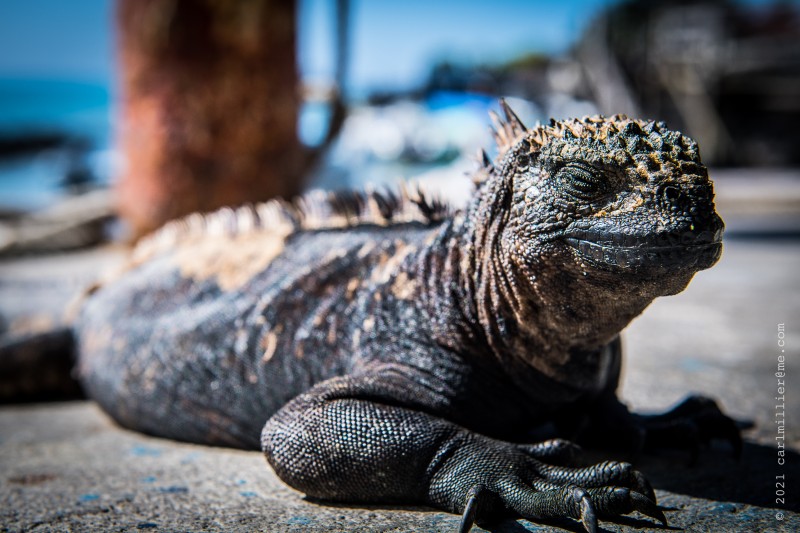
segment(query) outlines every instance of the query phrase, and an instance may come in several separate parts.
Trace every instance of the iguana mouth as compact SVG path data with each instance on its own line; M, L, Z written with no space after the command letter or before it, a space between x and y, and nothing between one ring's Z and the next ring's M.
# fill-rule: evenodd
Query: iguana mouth
M577 253L581 258L597 265L637 269L651 267L659 269L685 268L702 269L709 268L720 258L722 246L721 242L722 228L715 231L703 231L667 232L641 237L636 235L599 233L586 230L573 231L564 239Z

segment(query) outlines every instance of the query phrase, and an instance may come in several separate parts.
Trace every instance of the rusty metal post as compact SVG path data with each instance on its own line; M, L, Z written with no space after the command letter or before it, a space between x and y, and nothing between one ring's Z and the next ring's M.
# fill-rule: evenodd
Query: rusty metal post
M292 0L118 0L118 10L121 106L121 124L117 140L126 162L118 183L119 212L131 225L135 238L171 219L195 211L207 211L221 206L296 194L300 191L305 152L298 139L296 123L300 104L296 60L296 2Z

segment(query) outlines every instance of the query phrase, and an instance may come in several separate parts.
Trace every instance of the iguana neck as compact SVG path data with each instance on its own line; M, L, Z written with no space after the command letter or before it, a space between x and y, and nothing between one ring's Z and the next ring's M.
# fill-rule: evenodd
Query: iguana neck
M537 257L530 263L522 265L514 261L501 240L505 224L503 216L492 216L496 211L477 201L464 215L456 215L440 238L444 241L446 267L431 273L424 286L438 292L439 306L455 310L463 319L463 328L445 328L447 342L463 346L483 345L482 352L491 354L505 368L528 366L555 378L569 371L579 354L590 352L609 342L658 295L658 284L639 281L625 289L619 280L597 279L595 274L583 275L577 262L571 257Z

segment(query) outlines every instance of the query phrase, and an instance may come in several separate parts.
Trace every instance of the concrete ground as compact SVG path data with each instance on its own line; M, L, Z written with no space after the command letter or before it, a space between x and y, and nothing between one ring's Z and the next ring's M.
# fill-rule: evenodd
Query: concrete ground
M702 451L696 466L688 467L688 455L675 453L634 458L635 464L652 480L661 504L676 509L667 513L672 529L691 531L800 531L800 353L800 226L796 226L798 186L779 187L763 209L748 211L753 199L765 194L762 186L748 192L744 181L728 189L718 180L720 210L731 228L722 260L711 270L700 273L683 294L657 300L625 333L627 359L621 395L637 411L659 411L695 391L717 398L729 415L755 421L755 428L747 432L743 456L737 462L723 443ZM458 517L426 508L345 505L311 501L279 482L260 454L185 444L149 437L117 428L92 402L78 402L0 407L0 531L447 531L457 531ZM0 305L24 305L27 284L41 278L42 259L27 259L0 264ZM509 520L486 529L497 532L581 530L572 520L546 525ZM71 265L76 280L97 270L93 266L113 256L107 252L89 252L83 261L74 255L57 262L60 268ZM603 531L626 532L664 529L636 514L615 522L601 521ZM780 355L786 358L785 408L780 406L777 373ZM779 465L779 443L785 444L785 464ZM777 440L780 425L783 421L784 440Z

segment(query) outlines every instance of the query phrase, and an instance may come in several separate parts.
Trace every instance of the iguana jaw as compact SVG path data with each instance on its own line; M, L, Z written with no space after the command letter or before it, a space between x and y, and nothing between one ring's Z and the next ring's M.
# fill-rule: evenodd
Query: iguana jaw
M564 242L571 247L580 259L597 267L626 270L639 272L648 271L655 273L671 271L677 268L696 271L706 269L714 265L720 257L722 248L721 239L723 229L712 230L675 232L663 232L643 238L633 235L603 233L581 230L566 231Z
M694 245L682 245L667 247L649 247L641 248L604 245L584 240L566 238L566 242L575 249L580 257L594 264L627 269L639 269L649 267L665 269L680 267L696 270L706 269L712 266L721 256L722 243L717 243Z

